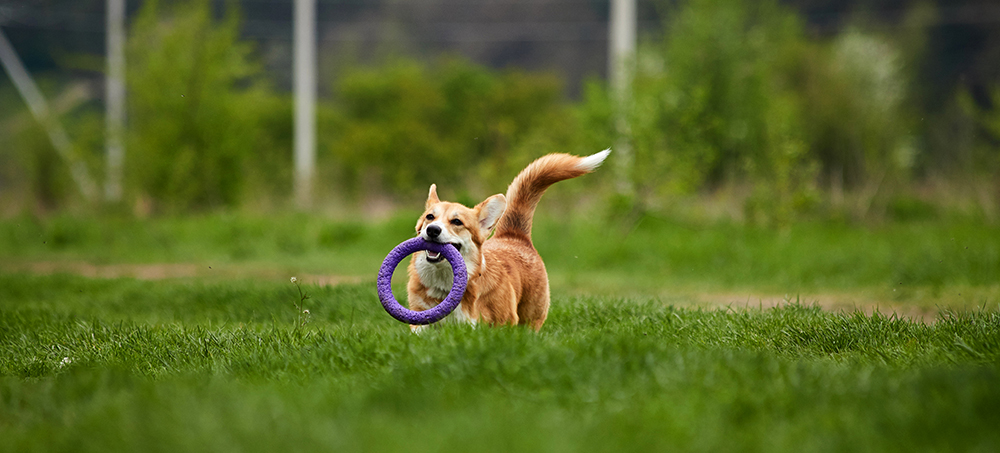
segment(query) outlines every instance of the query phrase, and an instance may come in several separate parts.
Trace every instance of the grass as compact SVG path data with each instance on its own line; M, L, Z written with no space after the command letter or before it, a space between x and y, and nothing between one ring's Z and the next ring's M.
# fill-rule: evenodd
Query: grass
M57 216L45 219L23 217L0 221L0 242L9 261L82 260L98 264L115 263L195 263L207 268L210 264L238 266L240 272L262 268L359 275L372 268L376 269L388 250L413 232L410 220L397 219L373 225L358 223L327 221L321 218L301 215L271 217L251 217L228 214L146 220L130 218ZM239 276L238 272L224 277Z
M250 282L194 283L88 279L79 277L7 275L0 278L0 350L0 435L5 451L96 451L119 450L206 451L269 451L281 449L369 451L402 448L410 450L547 451L681 449L695 451L833 451L994 450L1000 446L1000 389L1000 319L995 311L949 313L932 326L878 315L836 315L799 304L772 310L707 311L669 307L655 301L556 296L550 320L540 334L521 328L481 329L448 326L417 337L382 313L368 284L307 288L310 322L298 329L293 303L299 297L291 284Z
M1000 296L1000 227L964 220L916 221L864 227L833 223L799 223L781 231L728 223L708 224L647 217L627 232L616 224L579 218L539 217L534 232L536 245L549 266L555 288L581 294L662 295L663 288L700 291L753 289L781 294L830 290L877 289L885 296L904 298L923 291L939 296L951 288L988 288L987 297ZM168 219L146 220L59 216L44 220L28 217L0 221L0 242L10 271L18 262L80 260L95 263L193 263L229 278L267 270L270 276L312 273L371 278L387 251L413 233L413 219L419 213L407 213L380 223L335 222L312 216L290 215L267 219L226 214Z
M805 223L780 232L725 224L700 225L648 218L628 233L578 221L540 220L534 234L554 281L551 317L539 334L522 328L474 329L451 324L416 337L380 309L371 281L384 252L411 233L405 217L369 227L302 216L262 219L218 215L147 221L61 217L47 220L19 219L0 222L0 430L0 451L370 451L391 450L432 451L997 451L1000 442L1000 306L997 301L1000 236L992 227L961 222L907 223L871 228ZM825 312L807 300L775 308L692 308L684 291L882 291L910 304L918 293L938 303L957 291L929 325L892 315ZM30 262L76 260L99 264L179 262L214 267L219 274L157 281L28 272ZM299 291L287 278L300 272L340 273L365 277L363 284L305 285L308 322L300 326Z

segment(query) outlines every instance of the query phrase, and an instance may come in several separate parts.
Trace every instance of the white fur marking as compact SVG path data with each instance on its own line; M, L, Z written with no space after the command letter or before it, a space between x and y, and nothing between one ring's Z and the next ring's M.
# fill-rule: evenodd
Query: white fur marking
M444 321L459 323L469 324L473 326L477 325L477 320L470 317L461 309L461 306L459 306L446 317Z
M588 172L593 171L601 165L611 152L610 148L600 152L581 158L577 167Z
M429 296L438 299L444 299L450 291L453 284L454 274L449 264L443 261L436 263L431 263L426 261L426 255L422 255L417 258L416 265L418 275L422 283L427 287Z

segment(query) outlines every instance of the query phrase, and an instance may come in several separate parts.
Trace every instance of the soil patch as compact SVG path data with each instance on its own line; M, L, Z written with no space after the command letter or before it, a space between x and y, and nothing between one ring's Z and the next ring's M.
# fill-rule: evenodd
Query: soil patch
M748 293L710 293L693 296L698 305L713 306L718 307L723 306L735 308L759 308L763 309L798 304L810 306L817 305L826 311L849 314L860 311L868 315L878 313L890 317L895 316L925 323L933 323L937 318L939 310L935 308L893 301L879 300L865 295L841 293L817 294L791 296L764 295Z
M360 283L372 279L359 276L332 275L301 273L285 270L247 265L226 265L216 266L204 264L179 263L127 264L94 264L81 261L43 261L39 262L3 263L0 267L0 271L48 275L64 273L94 278L133 278L147 280L194 278L223 279L246 278L287 281L293 275L303 284L326 286ZM883 300L872 294L858 293L827 293L792 296L733 292L687 292L670 297L670 302L692 307L726 307L734 309L755 308L766 309L794 304L817 305L827 311L849 314L860 311L868 315L878 313L890 317L895 316L925 323L933 323L938 317L940 307L932 307L925 304L904 303L897 300Z
M21 272L41 275L70 274L93 278L134 278L144 280L156 280L186 278L254 278L285 280L295 275L302 283L317 285L336 285L344 283L358 283L364 281L362 277L352 276L289 273L274 269L251 268L242 266L217 266L186 263L122 264L102 265L76 261L47 261L42 262L8 263L0 268L6 272Z

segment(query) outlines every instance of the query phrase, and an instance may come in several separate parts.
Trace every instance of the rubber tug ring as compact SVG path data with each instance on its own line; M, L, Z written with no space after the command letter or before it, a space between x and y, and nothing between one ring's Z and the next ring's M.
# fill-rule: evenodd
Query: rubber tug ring
M416 237L403 242L394 248L385 258L378 274L376 285L379 298L385 311L394 318L402 322L414 325L425 325L439 321L449 314L459 305L466 289L468 277L465 264L460 253L454 245L437 243L426 241L420 237ZM426 250L443 254L451 266L454 274L453 285L447 297L440 303L429 310L423 311L415 311L407 309L397 302L392 292L391 283L393 273L400 262L406 257L416 252Z

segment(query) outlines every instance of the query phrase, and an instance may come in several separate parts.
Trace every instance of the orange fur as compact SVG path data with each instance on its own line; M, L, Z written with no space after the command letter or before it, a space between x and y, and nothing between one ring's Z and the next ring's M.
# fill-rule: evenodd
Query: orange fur
M475 324L482 320L490 325L525 324L537 330L541 328L547 316L550 300L548 279L544 264L534 247L530 236L534 211L545 190L556 182L589 173L602 163L610 150L582 158L565 154L552 154L541 157L522 170L508 188L506 195L496 194L472 208L438 199L435 184L430 189L423 214L416 223L417 234L427 240L458 244L469 275L467 287L459 308L448 317ZM410 310L423 311L436 306L450 292L453 277L450 265L440 257L422 251L412 256L409 266L408 301ZM487 240L494 226L497 232ZM411 326L416 332L419 326Z

